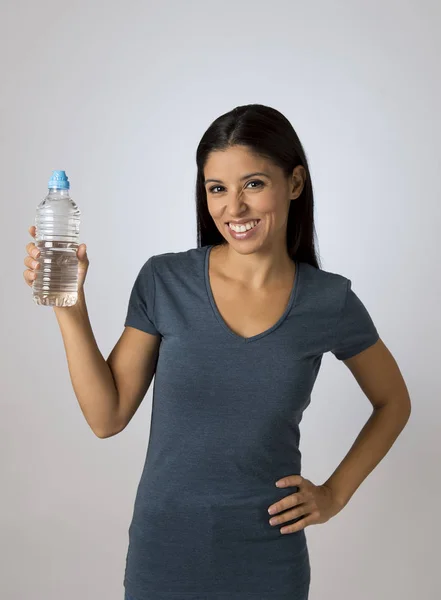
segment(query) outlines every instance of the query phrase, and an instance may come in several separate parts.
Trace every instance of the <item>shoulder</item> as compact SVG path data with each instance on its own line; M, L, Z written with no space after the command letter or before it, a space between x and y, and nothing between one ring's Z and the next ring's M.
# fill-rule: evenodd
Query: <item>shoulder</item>
M191 248L185 251L173 252L168 252L154 255L149 259L153 266L155 273L180 272L183 270L188 273L195 269L199 270L201 265L204 261L207 247L202 247L200 248Z
M316 308L319 307L327 308L331 310L339 310L345 301L348 289L350 288L351 282L348 278L341 274L317 268L302 261L299 265L299 290L304 299L308 298Z
M315 332L320 339L320 348L324 351L330 351L340 360L345 360L359 353L377 341L379 336L373 321L365 305L357 295L352 288L352 281L344 275L316 268L308 264L300 263L300 270L298 312L308 323L308 333Z
M151 281L153 286L164 285L168 288L175 288L180 286L184 283L189 283L196 280L199 284L204 274L204 263L207 247L193 248L184 251L174 252L168 252L151 255L142 265L140 271L140 275L142 279Z

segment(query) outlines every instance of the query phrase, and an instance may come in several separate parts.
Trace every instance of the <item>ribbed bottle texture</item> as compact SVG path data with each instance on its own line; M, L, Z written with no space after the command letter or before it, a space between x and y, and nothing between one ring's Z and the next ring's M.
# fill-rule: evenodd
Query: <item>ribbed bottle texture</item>
M49 184L49 193L37 207L35 221L36 230L35 245L40 249L40 255L37 259L41 266L35 271L36 277L33 283L33 299L37 305L68 307L76 304L78 296L78 260L76 254L79 244L80 210L71 197L69 192L70 184L64 171L53 171Z

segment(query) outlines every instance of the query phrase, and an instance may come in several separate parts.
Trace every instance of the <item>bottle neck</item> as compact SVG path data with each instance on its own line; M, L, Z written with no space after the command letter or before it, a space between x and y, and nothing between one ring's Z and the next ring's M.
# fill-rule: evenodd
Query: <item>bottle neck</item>
M70 195L70 189L50 188L49 187L48 195L52 196L63 197L69 197Z

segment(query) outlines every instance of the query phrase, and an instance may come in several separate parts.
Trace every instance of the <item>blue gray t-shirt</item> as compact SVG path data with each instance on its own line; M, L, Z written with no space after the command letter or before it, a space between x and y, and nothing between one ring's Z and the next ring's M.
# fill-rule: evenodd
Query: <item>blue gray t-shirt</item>
M131 292L125 325L162 337L153 386L153 400L150 435L145 464L137 492L131 525L124 583L127 592L137 600L306 600L310 581L310 567L305 530L281 535L280 526L270 526L267 508L280 499L297 491L296 487L277 489L275 481L287 475L302 474L299 425L310 398L324 352L331 352L342 361L368 348L380 338L367 309L351 288L351 280L300 261L287 307L277 323L261 333L245 339L229 329L216 306L208 278L208 259L212 245L186 251L152 256L142 266Z

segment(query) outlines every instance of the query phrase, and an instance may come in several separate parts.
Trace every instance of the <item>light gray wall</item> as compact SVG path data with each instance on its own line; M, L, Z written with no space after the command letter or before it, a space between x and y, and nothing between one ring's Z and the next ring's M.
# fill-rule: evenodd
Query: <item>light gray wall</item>
M35 305L22 277L28 232L52 169L66 169L73 196L82 210L81 241L87 243L90 262L86 291L93 331L106 358L122 332L129 293L138 270L150 255L196 246L194 195L196 145L206 128L219 115L240 104L258 102L279 108L295 126L309 158L315 191L317 229L324 269L349 276L404 374L414 404L411 420L396 444L339 515L326 524L307 528L312 566L311 600L435 600L441 596L439 580L440 416L439 342L441 334L439 272L441 92L439 73L441 6L434 1L235 2L36 2L26 1L3 3L0 27L1 71L1 162L0 193L2 213L1 376L1 550L0 596L6 600L122 600L127 533L149 436L151 390L124 433L101 441L88 429L71 386L62 340L52 309ZM302 426L303 476L321 484L341 461L370 413L370 406L346 366L327 354Z

